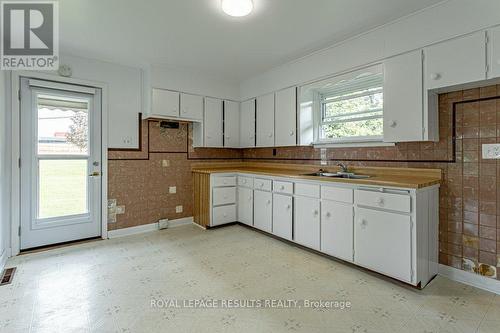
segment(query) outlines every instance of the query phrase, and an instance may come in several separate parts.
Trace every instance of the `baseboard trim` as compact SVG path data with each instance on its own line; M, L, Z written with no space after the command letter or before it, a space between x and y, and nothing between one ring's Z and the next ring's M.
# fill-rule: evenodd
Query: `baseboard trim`
M156 223L153 223L137 226L125 228L113 230L108 230L108 239L128 236L138 234L155 231L159 230L157 221ZM193 217L185 217L187 218L182 218L169 221L169 228L178 227L178 226L187 225L193 223Z
M500 295L500 281L492 278L488 278L477 274L465 271L460 270L452 267L440 264L438 274L442 276L446 277L452 280L459 282L481 289L495 293Z
M6 248L0 256L0 272L2 272L4 270L7 260L11 255L11 250L10 248Z

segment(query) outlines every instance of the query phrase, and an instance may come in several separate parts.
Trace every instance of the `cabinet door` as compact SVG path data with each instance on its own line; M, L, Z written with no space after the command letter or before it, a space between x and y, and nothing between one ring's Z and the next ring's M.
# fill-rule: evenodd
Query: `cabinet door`
M488 60L489 58L488 65L489 70L488 74L488 78L496 78L500 77L500 27L488 30L488 37L489 41L488 46L488 53L489 51Z
M273 194L273 210L272 229L272 233L277 236L285 239L292 240L292 197L290 196L278 194Z
M293 87L277 92L275 96L275 116L276 122L275 131L276 129L275 138L275 146L295 146L297 139L296 131L297 127L296 119L297 119L296 87Z
M486 41L485 32L479 32L471 35L444 42L428 47L424 49L425 57L425 85L427 89L433 89L468 83L486 79Z
M329 255L348 261L353 261L353 207L350 205L338 203L331 201L322 201L321 206L321 251Z
M357 208L354 232L354 242L355 252L354 259L355 263L365 267L407 282L411 282L411 269L412 265L411 248L412 241L410 216L361 208Z
M383 116L384 134L384 142L423 141L423 114L424 110L423 103L423 82L422 51L420 50L389 59L384 62L384 111Z
M253 190L248 188L238 187L238 221L245 224L249 225L253 225Z
M224 101L224 147L232 147L239 148L239 131L240 127L239 122L240 114L239 107L239 103L231 101Z
M177 92L154 88L152 92L152 111L153 115L169 117L179 117L179 99L180 94Z
M203 120L203 97L201 96L182 93L180 97L180 117L183 118L197 120Z
M204 116L204 139L205 147L223 147L223 109L222 100L213 98L208 98L208 96L205 100L204 109L205 109Z
M240 147L244 148L249 147L255 147L255 99L241 102L240 123Z
M272 232L272 193L256 190L254 192L254 227L262 230L268 232Z
M256 146L261 147L271 147L275 145L274 136L274 124L275 120L274 115L274 93L263 96L257 98L256 103Z
M298 196L294 198L294 215L295 219L294 224L294 240L298 243L313 249L320 250L320 203L319 199L303 197Z

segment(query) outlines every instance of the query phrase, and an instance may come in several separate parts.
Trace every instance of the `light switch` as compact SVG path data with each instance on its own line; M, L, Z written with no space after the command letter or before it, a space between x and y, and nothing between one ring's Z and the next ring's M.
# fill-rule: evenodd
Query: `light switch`
M482 158L485 159L500 159L500 144L483 144L482 147Z
M176 192L176 186L172 186L170 187L169 188L169 193L171 194L175 194Z
M162 167L169 167L170 165L170 161L168 160L162 160Z
M183 206L181 205L177 206L176 207L176 213L182 213L183 211Z

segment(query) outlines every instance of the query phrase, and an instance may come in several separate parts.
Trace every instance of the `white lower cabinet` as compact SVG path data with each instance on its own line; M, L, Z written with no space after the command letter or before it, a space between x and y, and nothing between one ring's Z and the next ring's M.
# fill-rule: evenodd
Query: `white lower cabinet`
M360 265L373 270L407 282L412 282L412 236L411 217L406 215L362 208L357 208L354 232L354 241L355 249L354 262Z
M250 188L238 187L238 195L237 193L238 198L237 202L238 208L238 221L247 225L253 225L253 190Z
M294 224L294 239L297 243L316 250L320 250L320 199L297 196L294 199L294 215L295 219Z
M321 251L329 255L348 261L353 261L353 205L324 200L321 203Z
M293 213L292 206L292 197L288 195L279 194L273 193L273 208L272 229L272 233L277 236L288 240L292 240Z
M270 233L272 230L272 204L273 206L272 197L272 193L258 190L254 190L254 227L259 229Z
M438 252L439 186L433 186L421 189L389 188L351 184L334 184L324 181L312 181L298 180L262 175L223 173L211 175L211 216L210 227L237 221L287 240L355 264L416 286L424 287L437 273L438 265Z

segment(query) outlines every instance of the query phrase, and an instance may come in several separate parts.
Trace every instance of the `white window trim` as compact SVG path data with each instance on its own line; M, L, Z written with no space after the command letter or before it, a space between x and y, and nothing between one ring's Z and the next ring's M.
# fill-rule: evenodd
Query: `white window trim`
M312 144L314 147L323 148L329 148L342 147L346 148L351 147L377 147L394 146L394 143L388 143L383 141L383 135L377 136L350 137L331 139L320 139L321 113L321 104L319 99L319 95L315 95L313 102L313 136L314 140ZM371 71L376 72L383 72L383 68L382 64L377 64L372 66L330 78L332 82L352 79L362 73ZM327 78L321 81L329 80Z

